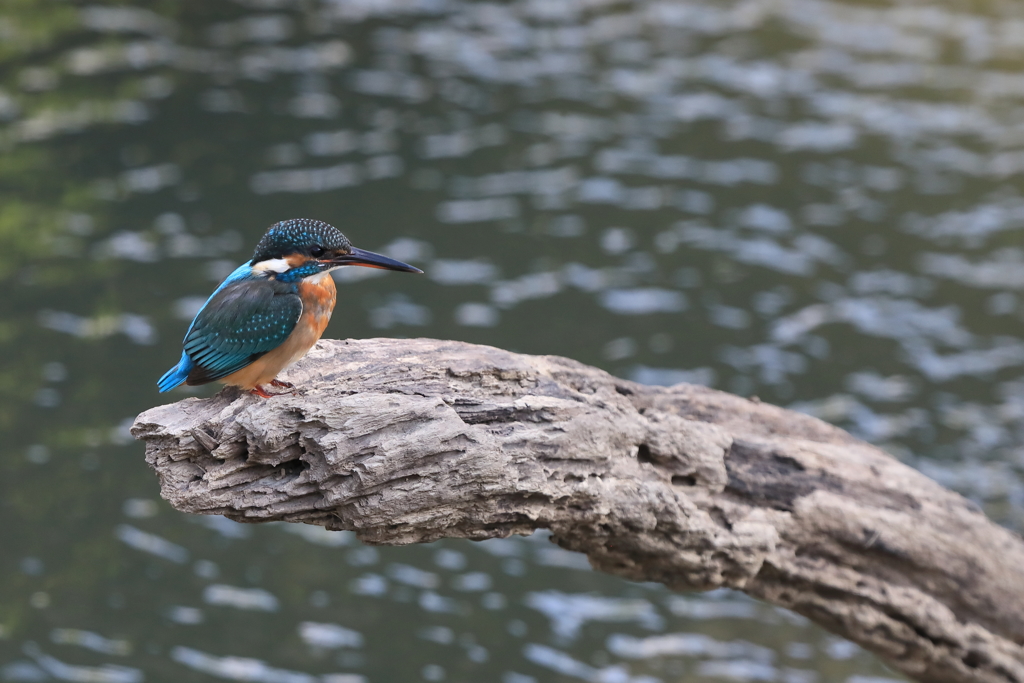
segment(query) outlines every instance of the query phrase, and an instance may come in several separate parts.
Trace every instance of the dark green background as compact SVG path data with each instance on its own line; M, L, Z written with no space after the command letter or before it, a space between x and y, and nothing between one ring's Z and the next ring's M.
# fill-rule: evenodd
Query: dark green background
M399 681L677 681L754 680L856 683L900 679L859 650L795 616L727 593L687 596L602 576L539 536L481 544L446 542L426 547L367 549L345 535L300 535L294 526L248 526L176 513L158 499L157 484L126 429L138 411L187 394L157 395L154 380L176 361L189 315L274 221L296 216L328 220L360 246L412 261L428 275L342 279L330 337L427 336L491 344L527 353L560 354L646 382L697 381L806 411L841 425L977 501L999 522L1021 529L1024 398L1021 321L1024 136L1024 16L1010 3L767 2L331 2L275 0L106 3L8 0L0 6L0 415L0 680L382 682ZM300 635L302 622L339 625L362 634L362 645L314 646ZM217 604L210 586L243 588L270 610Z

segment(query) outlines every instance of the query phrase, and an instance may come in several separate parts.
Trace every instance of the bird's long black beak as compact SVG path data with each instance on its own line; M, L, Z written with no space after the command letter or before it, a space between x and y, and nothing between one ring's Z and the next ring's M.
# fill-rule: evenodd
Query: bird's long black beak
M330 264L341 266L359 266L414 273L423 273L420 269L383 255L353 247L350 253L338 256L330 259Z

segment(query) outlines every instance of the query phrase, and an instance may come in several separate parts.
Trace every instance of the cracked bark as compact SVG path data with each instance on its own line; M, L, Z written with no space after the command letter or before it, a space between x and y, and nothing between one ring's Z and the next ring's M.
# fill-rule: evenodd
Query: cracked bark
M158 472L162 496L183 512L224 515L241 523L281 520L352 530L366 543L398 545L452 537L479 539L550 529L559 546L586 554L594 568L636 581L656 581L683 592L728 587L797 612L868 649L911 678L929 683L1024 682L1024 540L990 521L972 503L840 429L798 413L697 386L652 387L632 383L566 358L529 356L447 340L376 340L323 341L287 374L298 393L262 400L229 388L209 399L191 398L142 413L131 430L146 443L147 462Z

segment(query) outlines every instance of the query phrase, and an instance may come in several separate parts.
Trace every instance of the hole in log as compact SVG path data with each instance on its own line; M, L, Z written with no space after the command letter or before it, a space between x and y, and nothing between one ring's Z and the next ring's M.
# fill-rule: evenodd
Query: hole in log
M637 460L642 463L653 463L653 461L650 450L649 446L646 444L639 444L637 452Z
M975 669L987 663L987 657L983 654L977 651L969 651L963 660L965 665Z
M305 461L299 460L291 460L282 463L274 468L277 475L280 479L297 477L306 470L310 469L311 465Z
M671 484L678 486L687 486L691 487L697 485L697 481L695 477L691 475L674 475L671 479Z
M633 395L633 391L627 387L620 385L616 385L615 388L616 392L622 395L628 396Z
M579 476L574 474L568 474L563 477L563 482L568 483L580 483L584 481L584 477Z

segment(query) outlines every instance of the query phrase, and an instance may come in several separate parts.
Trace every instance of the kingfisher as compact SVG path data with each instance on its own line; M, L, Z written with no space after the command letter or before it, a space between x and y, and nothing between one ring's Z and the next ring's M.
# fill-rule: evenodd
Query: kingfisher
M321 336L327 326L336 302L336 287L330 272L342 266L360 266L421 274L419 269L377 253L355 248L341 232L326 222L309 219L291 219L271 225L260 240L251 259L232 272L217 288L196 315L186 332L180 361L158 380L158 387L161 394L183 384L194 386L216 381L241 388L263 398L275 396L265 388L271 386L292 389L294 385L276 379L283 369L303 357Z

